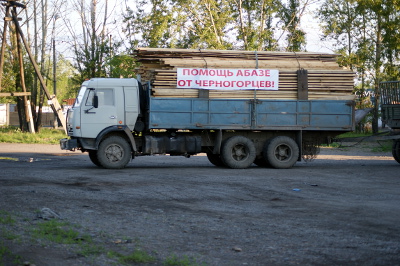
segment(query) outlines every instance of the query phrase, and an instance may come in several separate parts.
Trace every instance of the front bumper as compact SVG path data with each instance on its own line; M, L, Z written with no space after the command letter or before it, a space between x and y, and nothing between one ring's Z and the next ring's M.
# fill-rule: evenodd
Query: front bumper
M72 151L78 148L78 143L77 139L67 139L65 138L60 140L60 146L62 150L70 150Z

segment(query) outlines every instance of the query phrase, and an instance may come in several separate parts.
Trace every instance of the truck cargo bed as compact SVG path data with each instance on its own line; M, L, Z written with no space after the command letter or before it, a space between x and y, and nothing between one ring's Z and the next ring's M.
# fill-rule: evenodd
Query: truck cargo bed
M150 97L149 108L148 126L152 129L183 129L192 130L211 129L234 130L305 130L350 131L354 129L354 106L353 101L329 100L274 100L222 99L184 98L170 98Z

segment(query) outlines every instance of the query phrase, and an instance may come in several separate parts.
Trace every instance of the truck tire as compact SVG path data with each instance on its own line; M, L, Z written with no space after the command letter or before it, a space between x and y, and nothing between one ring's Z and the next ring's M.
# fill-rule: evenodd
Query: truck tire
M254 143L249 139L245 137L241 136L233 136L224 141L222 145L221 154L221 158L223 163L228 167L236 169L244 169L249 167L254 161L256 157L256 149Z
M280 169L284 169L291 168L295 164L298 159L299 155L299 148L296 142L292 138L285 136L278 136L268 141L264 147L263 152L264 157L266 160L268 165L274 168Z
M97 157L97 150L89 150L88 153L89 153L89 157L92 163L93 163L97 166L101 167L101 165Z
M105 139L100 143L99 148L97 152L97 158L101 166L105 168L112 169L117 169L124 168L128 163L132 157L131 153L131 149L130 145L127 140L122 137L116 136L112 136Z
M211 152L207 152L207 157L210 162L211 163L216 166L221 167L221 166L225 166L219 154L214 154Z
M392 154L395 160L399 163L400 163L400 140L395 140L393 143L392 150Z

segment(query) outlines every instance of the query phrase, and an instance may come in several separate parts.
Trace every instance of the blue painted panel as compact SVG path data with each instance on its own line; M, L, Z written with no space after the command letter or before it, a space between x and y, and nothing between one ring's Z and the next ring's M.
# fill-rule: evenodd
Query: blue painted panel
M252 119L252 101L247 99L203 99L193 98L189 99L171 98L157 98L151 97L150 102L150 111L149 123L151 128L202 129L240 129L251 128L259 130L267 130L274 127L278 128L283 127L290 129L296 130L300 127L307 130L343 130L343 128L352 128L353 124L353 111L352 106L347 105L347 101L306 101L284 100L257 100L257 104L255 104L254 121Z
M289 101L265 100L260 102L260 104L257 104L257 111L260 113L296 113L297 111L297 101Z
M193 123L206 124L210 124L209 115L209 113L194 113L193 116Z
M351 116L345 115L324 115L320 114L322 115L312 115L311 118L311 126L320 127L325 127L338 128L345 127L351 125Z
M333 114L347 114L351 113L351 109L352 107L345 104L340 104L340 102L338 101L327 101L321 100L319 101L312 101L311 106L311 111L312 113Z
M272 126L293 126L297 125L297 121L296 123L297 118L296 114L261 114L259 113L257 117L257 126L267 126L265 127Z
M154 111L177 112L175 111L187 111L192 109L192 101L189 99L178 99L180 100L169 98L157 98L157 100L155 100L151 101L151 110Z
M298 117L298 124L303 126L304 125L309 125L310 123L310 115L306 114L302 115L304 114L300 114Z
M307 113L311 111L311 102L309 101L299 101L298 106L298 112L303 113Z
M222 100L216 99L214 100L210 100L210 111L211 109L213 113L249 113L250 111L250 106L248 100Z
M193 101L193 110L196 111L209 111L209 101L207 100L195 100L197 101Z
M235 126L240 125L241 127L246 126L244 127L249 127L251 123L251 119L250 114L227 114L217 113L215 114L211 114L211 123L209 124L216 125Z
M164 124L171 125L187 125L191 124L190 117L190 113L164 112L152 112L150 117L150 121L151 125L155 126L156 125L160 125L160 126Z

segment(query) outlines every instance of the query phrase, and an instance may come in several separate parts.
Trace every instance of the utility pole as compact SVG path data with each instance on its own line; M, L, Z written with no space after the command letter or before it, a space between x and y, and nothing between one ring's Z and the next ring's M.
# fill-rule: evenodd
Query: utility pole
M27 7L25 5L18 2L19 1L5 0L0 0L2 2L6 2L2 5L6 6L6 14L3 32L3 36L1 52L0 57L0 62L4 61L5 45L6 45L5 38L4 38L8 21L12 21L15 25L17 38L17 44L20 48L21 44L21 39L26 51L35 70L35 72L40 82L42 88L48 100L48 103L57 117L60 121L63 127L65 132L67 132L66 127L66 120L63 114L61 106L55 96L50 94L47 88L38 66L30 50L30 48L25 38L19 23L19 19L17 13L17 8L21 8L25 9ZM22 58L22 53L19 53L20 71L21 83L24 90L25 85L24 76L23 71L24 73L23 65L21 64ZM0 71L2 74L3 68L2 70L3 64L2 62L0 65ZM23 96L31 95L25 90ZM11 8L11 18L9 16Z
M56 73L57 65L56 52L55 47L56 49L55 40L55 26L58 16L59 15L55 14L53 20L52 38L53 52L53 88L54 96L57 96L57 86ZM55 114L54 119L54 128L56 128L58 127L58 123L57 114Z

